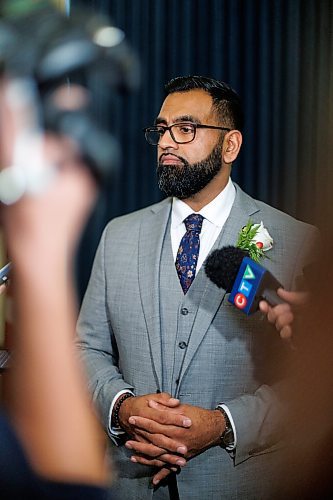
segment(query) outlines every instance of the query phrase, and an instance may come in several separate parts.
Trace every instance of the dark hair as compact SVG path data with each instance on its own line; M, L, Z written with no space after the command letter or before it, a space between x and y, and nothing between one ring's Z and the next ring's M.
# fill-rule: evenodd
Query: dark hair
M197 89L201 89L209 93L213 101L213 106L216 110L221 123L233 129L242 130L243 124L243 113L240 98L236 92L226 83L211 78L200 76L187 76L183 77L175 77L165 84L165 89L168 95L177 92L185 92Z

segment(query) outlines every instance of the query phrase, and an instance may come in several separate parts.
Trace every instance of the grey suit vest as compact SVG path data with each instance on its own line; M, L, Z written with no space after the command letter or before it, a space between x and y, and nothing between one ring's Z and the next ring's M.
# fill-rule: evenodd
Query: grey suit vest
M189 343L191 340L191 334L193 325L200 303L204 288L203 266L199 271L186 295L184 296L175 267L172 251L170 232L170 218L169 220L164 237L161 254L160 263L160 311L162 350L162 368L163 372L162 381L162 390L168 392L177 398L178 392L178 383Z

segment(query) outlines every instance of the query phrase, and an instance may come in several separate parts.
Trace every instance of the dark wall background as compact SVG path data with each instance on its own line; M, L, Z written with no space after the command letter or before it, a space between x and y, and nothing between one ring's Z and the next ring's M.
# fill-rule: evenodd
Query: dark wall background
M155 149L145 142L141 129L152 123L164 98L163 85L171 77L187 74L201 74L215 77L231 84L242 97L245 111L244 143L240 157L233 169L233 179L250 194L308 222L324 224L327 207L331 205L332 192L333 128L333 0L75 0L70 3L71 16L82 3L93 13L105 13L110 15L116 26L123 29L141 61L142 86L135 94L106 100L101 89L99 109L100 117L119 141L123 150L122 167L116 178L103 189L82 241L78 259L78 271L80 295L84 291L90 272L92 260L101 232L107 221L115 216L137 209L163 198L156 185L155 170Z

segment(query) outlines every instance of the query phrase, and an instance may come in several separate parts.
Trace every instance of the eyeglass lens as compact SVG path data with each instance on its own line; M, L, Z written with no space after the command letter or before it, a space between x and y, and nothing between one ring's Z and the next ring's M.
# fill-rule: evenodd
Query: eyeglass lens
M169 128L171 136L175 142L179 143L183 143L190 142L194 139L195 133L195 125L188 123L182 123L178 124L174 124ZM146 137L149 143L157 145L162 137L166 131L166 128L162 126L156 126L146 131Z

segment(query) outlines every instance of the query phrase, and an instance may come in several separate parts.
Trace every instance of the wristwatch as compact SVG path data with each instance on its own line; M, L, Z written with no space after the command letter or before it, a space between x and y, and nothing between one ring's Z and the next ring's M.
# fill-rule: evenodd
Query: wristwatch
M222 414L224 418L225 422L225 428L220 438L221 440L221 445L224 449L230 447L234 445L234 434L232 425L228 416L224 409L220 406L217 406L216 409L219 410Z

